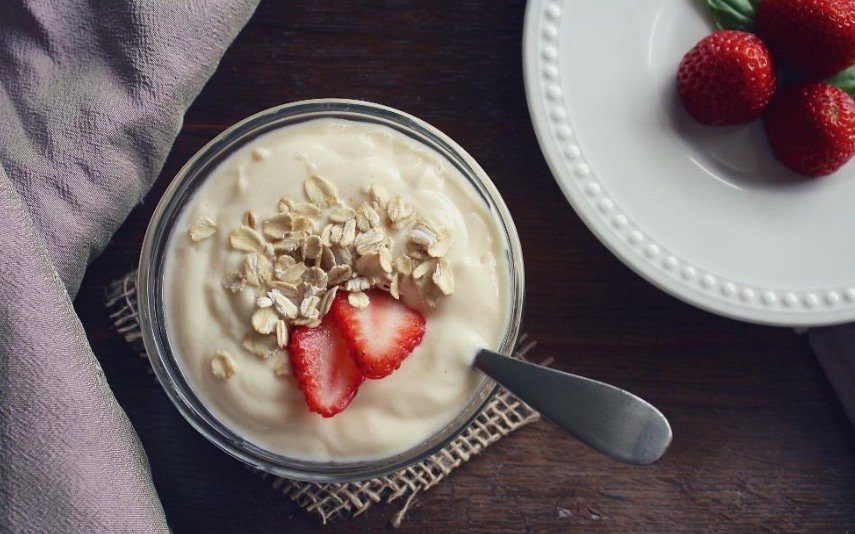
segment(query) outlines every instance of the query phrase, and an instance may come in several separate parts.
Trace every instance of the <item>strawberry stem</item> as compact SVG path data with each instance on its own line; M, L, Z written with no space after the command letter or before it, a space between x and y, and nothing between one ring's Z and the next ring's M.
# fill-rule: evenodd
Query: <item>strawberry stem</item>
M757 7L761 0L702 0L709 10L717 27L721 29L752 31Z
M855 64L826 80L828 83L846 91L849 95L855 97Z

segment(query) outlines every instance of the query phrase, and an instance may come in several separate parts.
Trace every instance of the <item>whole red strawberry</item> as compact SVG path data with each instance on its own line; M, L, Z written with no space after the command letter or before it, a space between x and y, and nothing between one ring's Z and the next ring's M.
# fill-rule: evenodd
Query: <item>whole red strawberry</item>
M770 102L776 87L776 76L770 54L763 42L755 35L743 31L725 30L715 33L703 39L683 57L678 70L678 88L680 96L688 112L701 123L713 125L723 125L743 123L759 117Z
M837 170L855 154L855 100L839 88L823 83L797 85L782 92L765 118L765 129L775 156L790 169L807 176L822 176Z
M757 11L755 22L757 32L767 44L777 60L787 62L812 80L819 80L831 76L855 63L855 0L762 0Z

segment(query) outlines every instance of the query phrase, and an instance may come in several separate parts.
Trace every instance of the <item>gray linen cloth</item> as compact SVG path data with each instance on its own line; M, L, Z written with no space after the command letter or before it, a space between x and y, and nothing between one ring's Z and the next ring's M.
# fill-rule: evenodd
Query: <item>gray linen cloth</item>
M115 230L152 184L180 127L184 112L215 68L222 54L255 9L254 0L19 0L0 0L0 532L157 532L167 528L140 442L109 388L71 304L88 262L102 250Z
M820 362L839 397L844 409L847 413L851 422L855 426L855 322L844 325L811 329L809 335L811 344Z

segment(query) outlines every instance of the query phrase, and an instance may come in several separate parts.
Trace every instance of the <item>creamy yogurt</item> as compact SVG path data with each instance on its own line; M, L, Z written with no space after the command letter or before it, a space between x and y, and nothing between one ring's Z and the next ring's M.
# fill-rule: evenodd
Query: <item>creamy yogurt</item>
M501 228L465 177L436 152L387 127L336 119L319 119L269 132L237 151L216 168L188 202L169 241L164 274L165 319L170 345L194 392L218 418L240 436L272 452L301 460L342 462L377 459L394 455L425 441L455 418L481 384L482 377L470 367L478 348L499 348L509 319L509 273L504 259L506 247ZM274 215L281 196L304 201L303 182L315 173L338 187L339 196L355 205L365 196L362 190L374 181L408 201L418 213L451 230L454 242L446 255L454 270L457 290L432 309L410 293L406 303L424 313L427 323L424 339L397 371L380 380L366 380L353 401L342 413L327 419L310 412L293 376L277 376L273 371L275 359L261 359L241 346L255 308L256 293L251 287L235 294L223 288L222 279L237 270L243 256L228 246L228 232L239 225L248 209L263 219ZM237 372L227 380L218 379L211 371L211 357L222 349L233 356ZM200 217L210 217L219 227L212 237L194 243L186 231Z

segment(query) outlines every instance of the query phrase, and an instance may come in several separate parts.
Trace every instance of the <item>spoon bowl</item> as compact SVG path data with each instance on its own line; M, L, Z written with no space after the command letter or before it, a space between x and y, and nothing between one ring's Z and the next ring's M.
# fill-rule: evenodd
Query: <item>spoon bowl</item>
M620 388L594 380L512 358L482 349L475 357L474 367L486 374L558 425L592 448L623 462L634 465L649 465L660 459L671 443L672 433L670 425L664 415L648 402Z

